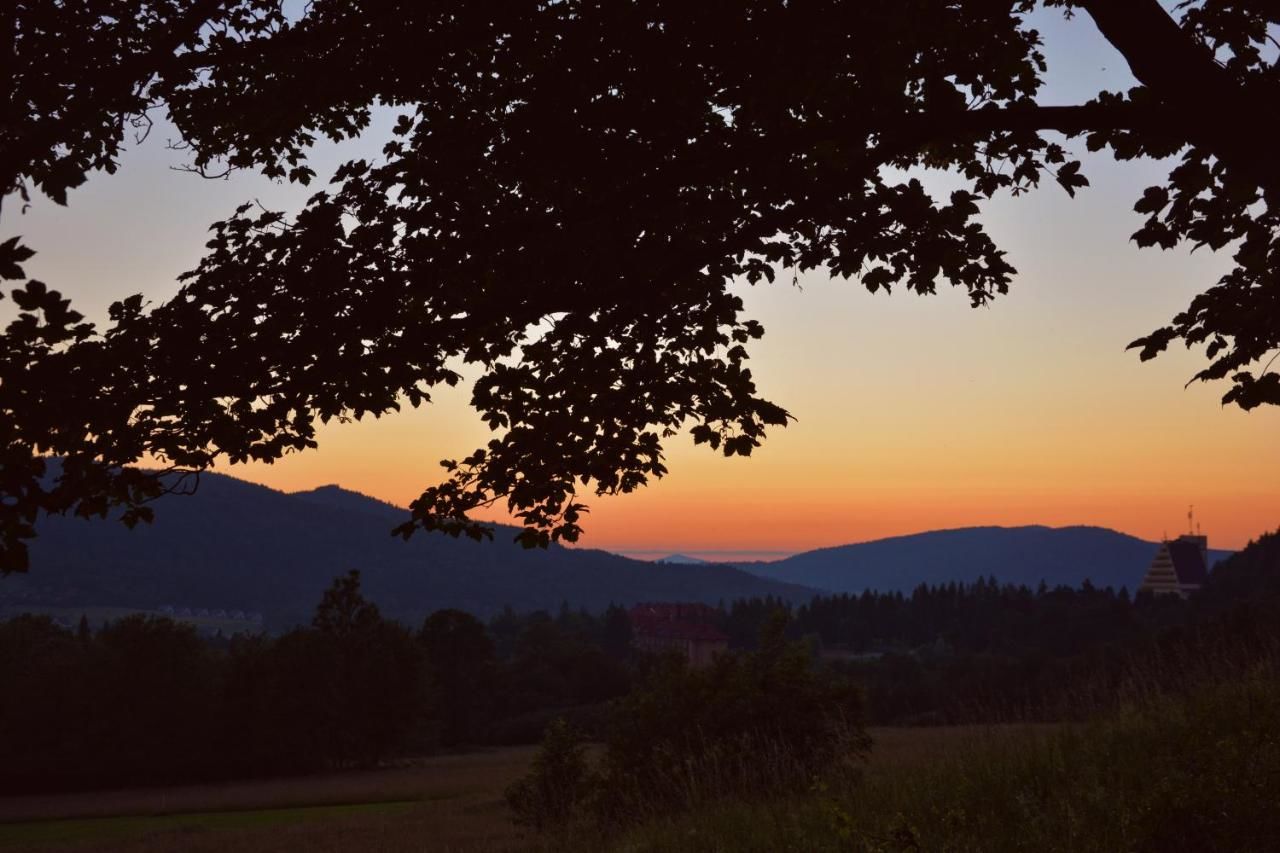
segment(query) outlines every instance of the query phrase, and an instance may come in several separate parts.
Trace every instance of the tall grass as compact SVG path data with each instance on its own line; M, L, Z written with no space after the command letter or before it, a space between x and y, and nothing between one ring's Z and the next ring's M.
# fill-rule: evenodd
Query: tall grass
M679 744L667 743L655 744L655 752L645 773L627 774L626 768L615 764L601 781L601 789L595 800L594 818L612 826L630 826L671 814L695 812L729 798L758 800L804 792L819 778L826 784L848 786L862 774L870 741L861 728L840 717L832 718L822 732L828 747L820 752L799 748L794 740L767 730L750 730L731 737Z
M870 853L1048 851L1131 851L1149 853L1228 851L1276 851L1280 843L1280 660L1273 657L1248 667L1174 689L1151 673L1130 683L1124 700L1093 720L1042 731L1020 729L978 740L938 760L914 767L873 774L854 784L817 784L804 795L781 798L736 798L643 825L613 839L614 849L632 851L863 851Z
M1217 685L1228 685L1280 670L1280 632L1276 627L1274 608L1254 606L1241 607L1219 616L1168 631L1142 645L1089 659L1087 671L1078 671L1064 681L1059 690L1033 710L1041 719L1082 720L1128 707L1140 708L1173 697L1187 697Z
M854 686L841 679L824 679L811 668L808 648L785 639L785 614L778 614L763 629L759 651L718 657L710 666L695 670L679 655L658 659L640 686L613 706L598 769L587 770L581 757L585 754L563 725L551 727L530 776L514 785L507 795L518 821L543 829L589 824L606 829L630 825L674 812L689 811L731 796L756 798L787 795L803 789L816 777L838 779L848 774L865 754L869 743L861 727L861 695Z
M913 766L857 772L863 734L856 724L841 728L804 701L776 701L780 674L805 687L788 700L823 695L801 661L776 655L724 662L717 671L695 675L676 668L620 708L624 723L605 750L602 770L591 777L590 807L561 826L556 849L656 851L863 851L873 853L1044 851L1132 851L1136 853L1280 850L1280 635L1273 624L1274 610L1253 604L1176 629L1139 645L1091 656L1096 669L1070 671L1059 686L1017 714L981 709L984 718L1001 722L961 748ZM714 727L722 720L750 724ZM758 670L771 676L745 679Z

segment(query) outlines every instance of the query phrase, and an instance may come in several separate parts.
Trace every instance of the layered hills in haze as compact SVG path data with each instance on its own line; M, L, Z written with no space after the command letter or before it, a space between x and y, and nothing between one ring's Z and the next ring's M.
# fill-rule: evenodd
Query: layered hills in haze
M676 553L667 556L654 561L656 563L665 564L688 565L707 565L710 561L682 554Z
M1158 545L1100 527L984 527L930 532L806 552L776 562L722 565L677 555L652 563L582 548L523 549L513 542L514 528L498 527L493 541L478 542L422 532L405 542L389 532L407 517L404 509L333 485L290 495L219 474L204 474L196 495L165 497L156 503L157 521L131 531L114 521L53 517L42 519L31 550L31 573L0 578L0 613L24 607L157 609L161 607L261 612L268 627L277 629L308 621L322 594L338 574L360 569L366 594L388 615L412 625L439 608L456 607L486 618L508 605L520 611L557 608L564 602L598 612L612 602L625 605L645 600L717 602L766 595L802 603L817 591L861 593L865 589L908 592L921 583L936 584L994 576L1001 582L1079 586L1087 579L1097 586L1137 588ZM1210 565L1230 552L1210 551Z
M1137 589L1159 545L1106 528L1082 526L1066 527L1026 526L1022 527L978 527L936 531L804 552L776 562L739 564L743 568L763 577L835 592L861 593L865 589L908 592L922 583L934 585L993 576L1002 583L1078 587L1087 580L1097 587ZM1209 565L1229 555L1230 551L1210 550Z
M164 497L156 503L156 521L130 531L118 522L54 516L40 520L28 574L0 577L0 607L116 607L152 610L168 604L176 608L257 611L272 629L308 622L323 592L340 573L360 569L365 593L389 616L413 625L438 608L455 607L486 617L509 605L520 611L558 608L562 602L598 612L611 603L628 604L644 600L698 601L713 604L742 597L773 595L800 602L814 592L721 565L657 565L594 550L558 547L527 550L512 542L513 528L498 528L493 541L479 542L420 532L406 542L389 532L407 518L407 510L334 486L291 495L222 475L204 474L195 495Z

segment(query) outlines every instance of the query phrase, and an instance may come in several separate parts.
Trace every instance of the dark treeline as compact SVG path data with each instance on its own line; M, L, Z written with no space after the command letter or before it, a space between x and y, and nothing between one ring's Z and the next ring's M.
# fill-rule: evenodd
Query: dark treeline
M794 637L810 636L818 640L825 651L850 655L916 651L925 646L965 653L1042 653L1052 655L1068 654L1091 642L1122 640L1174 616L1179 608L1145 598L1135 606L1126 590L1098 589L1087 582L1081 587L1031 588L998 583L995 578L980 578L972 583L951 583L935 586L921 585L907 596L900 592L822 595L796 608L776 599L752 599L735 602L725 616L725 629L736 646L750 647L765 616L780 608L791 613L789 632Z
M1060 683L1064 668L1101 649L1128 647L1183 618L1183 602L1142 596L1133 601L1126 590L1100 589L1086 583L1080 589L1003 585L989 577L972 582L919 587L910 594L869 592L818 597L794 609L777 600L761 599L738 601L725 614L725 629L734 645L748 648L767 614L780 609L790 613L789 635L808 641L826 669L855 677L866 689L868 719L875 724L943 723L1014 714L1026 717L1029 705L1045 703L1047 686Z
M320 602L311 625L277 636L199 637L192 626L166 619L131 617L93 630L83 620L78 631L63 630L46 617L25 616L0 624L0 792L16 792L225 778L371 765L388 758L477 746L535 742L558 716L588 736L603 736L610 723L609 704L652 680L652 662L635 654L626 610L615 606L595 615L562 606L558 614L502 612L486 625L460 610L439 610L414 629L386 619L360 593L358 573L338 579ZM737 652L755 651L767 627L782 620L789 639L805 641L815 678L862 687L866 719L873 724L900 724L1082 717L1117 699L1139 679L1159 679L1161 688L1274 653L1280 633L1280 536L1273 533L1217 566L1207 587L1187 601L1092 587L1027 589L987 578L900 593L824 596L796 608L774 599L743 600L719 608L720 623Z
M807 640L825 670L854 678L866 690L868 720L879 725L1063 718L1086 715L1159 672L1165 686L1189 673L1203 674L1203 668L1246 665L1280 641L1280 535L1270 534L1219 564L1206 587L1186 600L1096 587L1087 582L1077 589L1002 585L994 578L918 588L908 595L897 592L823 596L795 608L773 598L736 601L724 615L724 627L735 646L750 647L767 615L780 610L790 613L789 635Z
M77 631L64 630L44 616L23 616L0 624L0 792L10 793L283 774L370 765L386 758L475 745L536 741L551 718L566 714L587 724L603 703L630 690L630 628L624 610L614 607L597 617L563 608L559 615L502 613L488 628L470 615L453 609L435 612L415 631L385 618L360 593L358 573L339 578L317 608L312 625L277 636L200 637L192 626L162 618L136 616L109 623L94 632L83 618Z
M1108 788L1122 799L1148 798L1130 811L1157 828L1155 843L1134 849L1171 849L1168 839L1191 840L1189 849L1253 849L1256 845L1202 843L1206 826L1233 812L1254 821L1275 811L1256 791L1268 789L1267 739L1252 728L1271 719L1280 638L1280 535L1270 535L1223 563L1206 587L1189 598L1138 596L1085 584L1079 589L1027 589L990 580L918 588L915 593L819 597L799 608L766 599L740 601L720 611L720 621L739 650L700 670L656 667L617 703L604 739L602 767L593 771L569 728L553 726L529 775L508 792L516 817L538 827L594 820L606 830L677 812L701 813L709 802L730 797L767 799L818 790L819 825L840 839L830 849L883 849L887 837L896 849L922 849L909 823L856 842L849 819L834 819L828 791L845 790L855 802L862 799L858 758L867 744L864 723L1067 720L1124 721L1122 740L1094 750L1075 733L1105 731L1089 726L1060 728L1070 764L1058 752L1034 771L1032 787L1055 774L1055 785L1085 803L1098 795L1097 770L1080 770L1081 752L1102 766ZM966 787L982 801L1002 791L985 762ZM1203 800L1207 768L1223 768L1219 750L1235 760L1207 786L1221 799ZM1265 833L1214 828L1220 838L1269 839ZM946 825L953 834L968 821L958 809L947 812ZM1028 772L1025 751L997 776ZM1020 805L998 814L1025 814L1028 786L1013 793ZM992 809L979 831L986 840L1000 819ZM778 812L762 809L761 827L779 821ZM921 798L936 810L936 789ZM725 828L716 823L706 828L706 838ZM814 838L803 830L786 837Z

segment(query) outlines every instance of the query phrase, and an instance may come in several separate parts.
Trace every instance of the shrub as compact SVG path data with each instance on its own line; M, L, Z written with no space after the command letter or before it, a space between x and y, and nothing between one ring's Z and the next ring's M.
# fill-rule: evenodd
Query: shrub
M589 768L581 736L562 718L554 721L547 727L541 749L533 761L530 774L514 783L506 790L506 798L518 824L530 826L540 831L562 827L572 820L579 808L590 796L597 781Z
M616 705L605 751L606 782L598 807L608 822L629 822L652 814L687 809L728 795L765 796L806 788L820 777L857 771L870 745L862 729L860 693L849 683L820 677L811 667L811 652L802 644L785 641L785 616L780 614L766 626L757 653L721 656L706 669L691 669L682 658L668 657L656 666L645 683Z

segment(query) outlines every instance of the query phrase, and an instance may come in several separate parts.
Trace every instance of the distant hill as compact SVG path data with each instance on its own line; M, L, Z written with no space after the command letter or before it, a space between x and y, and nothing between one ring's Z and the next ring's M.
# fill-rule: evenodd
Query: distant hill
M737 564L742 568L760 576L830 591L860 593L866 589L908 592L922 583L936 584L994 576L1000 581L1033 586L1040 584L1078 586L1088 579L1096 586L1128 587L1132 593L1139 585L1158 545L1106 528L1080 526L1059 528L1029 526L1021 527L978 527L936 531L809 551L776 562ZM1210 550L1210 565L1229 555L1230 551Z
M709 561L694 557L682 554L672 554L654 561L655 563L664 564L691 565L710 565Z
M521 611L558 608L561 602L593 610L645 600L718 602L767 594L803 601L812 591L765 579L728 566L651 564L595 550L558 547L528 551L513 543L513 528L498 528L494 541L481 543L420 532L406 542L390 535L391 528L407 517L404 509L334 486L291 495L222 475L204 474L196 495L164 497L156 503L156 522L130 531L117 522L59 517L42 518L31 549L31 573L0 578L0 608L32 606L154 609L166 604L178 607L258 611L274 629L307 622L323 591L339 573L361 569L366 593L390 616L415 624L436 608L455 607L488 617L508 604Z
M348 490L336 485L327 485L310 490L288 493L292 497L346 512L353 512L373 515L391 521L397 525L406 519L408 511L391 503L352 490Z

